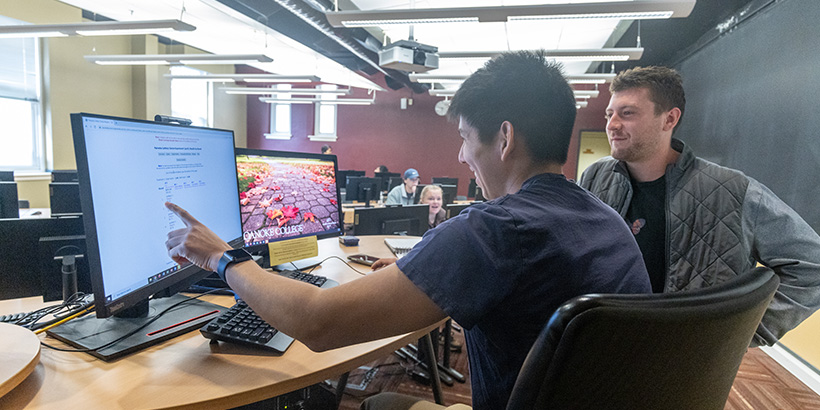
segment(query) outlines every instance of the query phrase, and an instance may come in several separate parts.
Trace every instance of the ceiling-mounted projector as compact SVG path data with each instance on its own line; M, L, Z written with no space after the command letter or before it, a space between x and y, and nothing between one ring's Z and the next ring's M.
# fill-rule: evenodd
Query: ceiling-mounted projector
M379 65L382 67L411 72L424 72L438 68L438 60L437 47L426 45L410 40L400 40L384 47L379 53Z

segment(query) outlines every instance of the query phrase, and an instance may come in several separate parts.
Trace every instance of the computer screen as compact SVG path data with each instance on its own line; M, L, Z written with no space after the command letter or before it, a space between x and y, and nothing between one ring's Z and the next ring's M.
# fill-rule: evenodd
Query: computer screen
M458 178L448 177L434 177L430 180L432 184L445 185L453 185L457 187L458 185Z
M50 204L51 216L76 215L82 212L80 200L79 187L79 182L52 182L49 184Z
M420 205L398 206L390 206L374 208L356 208L354 211L354 233L357 235L406 235L421 236L427 231L428 227L429 206L425 204Z
M347 177L365 176L366 172L362 170L337 170L337 185L342 189L346 188L347 181Z
M0 218L19 218L18 197L16 182L0 181Z
M268 242L311 236L322 238L341 235L343 231L343 221L339 189L336 182L337 168L336 156L319 154L247 149L236 148L236 161L242 231L244 245L251 251L264 251Z
M345 201L356 201L366 203L370 201L378 201L382 182L380 178L362 177L349 177L348 176Z
M178 125L82 113L71 115L90 274L97 317L121 316L146 318L179 301L191 299L176 295L166 299L153 299L149 310L148 298L180 282L210 274L190 264L180 265L171 259L165 246L168 232L185 227L183 222L163 205L166 201L176 203L229 243L241 238L233 131ZM197 300L180 306L150 325L173 327L150 336L147 340L136 340L133 345L123 342L106 351L98 350L90 353L107 360L196 328L211 319L215 306ZM89 347L120 335L132 322L75 320L50 331L52 335L77 346ZM142 331L134 336L145 339ZM186 321L186 326L176 326Z
M395 177L389 177L389 180L387 190L389 191L393 189L395 187L403 184L403 179L400 175Z
M382 180L382 184L381 189L383 191L388 191L390 188L390 182L391 178L400 178L400 174L393 172L375 172L374 177Z

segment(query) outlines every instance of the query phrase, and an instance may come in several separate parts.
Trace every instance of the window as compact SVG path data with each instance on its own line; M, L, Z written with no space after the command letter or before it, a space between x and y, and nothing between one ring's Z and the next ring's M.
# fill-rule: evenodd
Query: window
M271 103L271 110L270 133L264 135L269 139L291 139L291 105L287 103ZM279 94L273 94L273 98L282 99L291 99L291 93L281 93ZM274 88L281 90L291 90L292 84L277 84Z
M310 140L317 141L337 141L336 131L337 119L337 104L331 104L319 102L315 106L315 135L309 136ZM334 94L321 94L321 100L335 100L338 96ZM318 87L324 90L335 90L338 88L333 84L323 84Z
M211 105L211 83L205 81L181 79L174 79L171 83L171 116L190 119L193 125L206 127L211 126L209 113ZM203 71L183 66L171 67L171 75L199 75L208 74Z
M15 170L42 171L45 167L43 151L40 86L41 81L39 41L33 38L9 38L0 40L0 131L0 169ZM20 24L20 21L0 16L0 25Z

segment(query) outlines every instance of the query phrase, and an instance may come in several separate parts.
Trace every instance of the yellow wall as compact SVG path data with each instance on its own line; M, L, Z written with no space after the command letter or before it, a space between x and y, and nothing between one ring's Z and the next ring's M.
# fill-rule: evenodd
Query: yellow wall
M178 45L171 47L160 44L157 36L118 36L50 38L42 40L44 132L47 169L76 169L69 114L81 112L152 120L155 114L170 114L170 82L163 75L170 72L167 66L104 66L88 63L82 56L96 54L135 54L202 53L190 47ZM54 0L0 0L0 14L34 24L83 22L81 10ZM230 95L214 90L213 127L234 130L237 146L246 147L246 97L241 95ZM48 179L18 178L18 198L30 200L30 207L49 208ZM212 73L233 73L234 66L209 66L197 67Z
M796 328L786 334L781 340L782 344L794 352L804 360L816 368L820 368L820 345L817 341L820 334L820 313L815 313L807 319Z
M576 175L579 180L583 172L587 167L599 159L604 157L610 155L610 148L607 137L605 132L601 131L582 131L580 136L579 147L578 166Z

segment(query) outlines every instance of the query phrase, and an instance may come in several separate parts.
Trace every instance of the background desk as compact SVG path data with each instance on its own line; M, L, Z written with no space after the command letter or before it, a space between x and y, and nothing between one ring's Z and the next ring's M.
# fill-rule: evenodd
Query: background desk
M297 341L281 356L242 346L226 343L212 345L196 331L186 334L108 364L85 353L69 353L43 348L39 363L31 375L5 396L0 397L0 409L134 409L175 407L198 408L229 408L273 397L332 378L385 355L429 332L437 325L410 334L318 353L313 352ZM360 245L356 247L341 247L336 237L319 241L319 253L322 257L336 255L345 258L347 254L366 253L376 256L393 256L383 242L384 236L360 237ZM330 259L313 272L343 283L361 277L338 260ZM0 301L0 313L29 311L42 306L40 297ZM233 304L233 298L225 296L208 296L206 300L226 306ZM64 346L41 333L40 338L56 346ZM365 265L351 264L361 271L370 271Z

